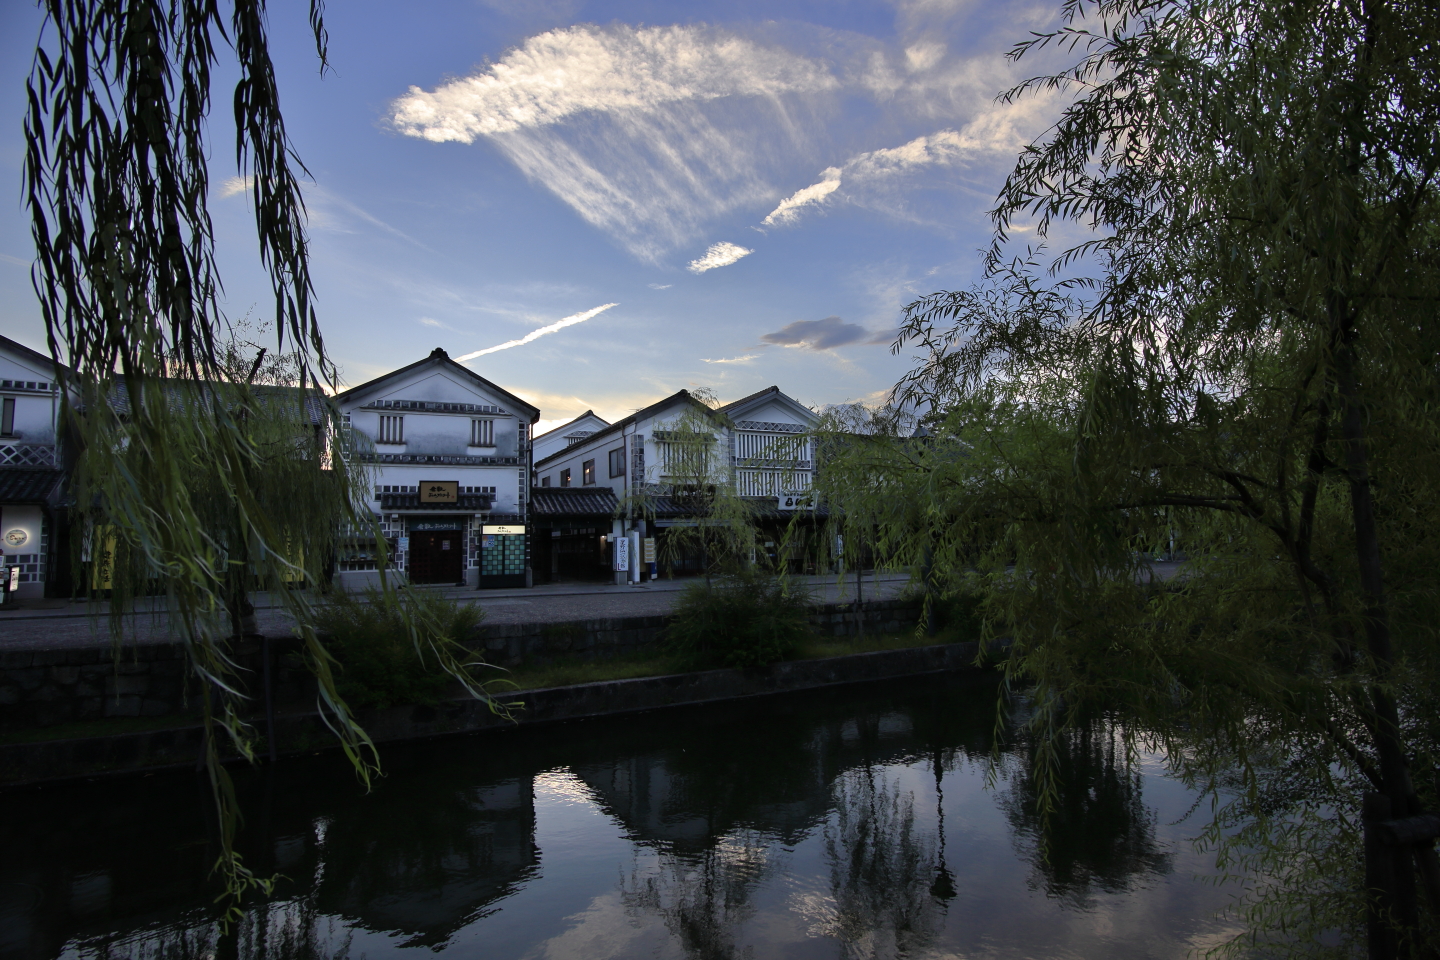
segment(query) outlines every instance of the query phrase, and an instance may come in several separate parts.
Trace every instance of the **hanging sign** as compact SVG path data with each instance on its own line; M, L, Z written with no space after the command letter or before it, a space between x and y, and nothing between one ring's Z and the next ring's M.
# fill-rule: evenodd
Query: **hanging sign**
M524 525L484 525L482 528L482 533L488 535L522 535L526 532Z
M418 484L420 503L458 503L459 498L458 487L458 481L425 481Z
M612 539L613 549L613 571L628 571L630 566L629 551L630 542L628 537L620 537Z

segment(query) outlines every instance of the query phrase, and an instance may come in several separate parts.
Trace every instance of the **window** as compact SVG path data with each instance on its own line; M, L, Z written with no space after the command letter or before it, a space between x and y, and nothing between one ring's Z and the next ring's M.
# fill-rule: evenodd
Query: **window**
M595 459L583 461L582 465L583 485L589 485L594 484L596 480Z
M403 416L381 415L378 442L398 444L403 443Z
M613 478L625 476L625 450L623 446L609 452L608 456L609 460L609 476Z
M571 487L571 472L570 468L563 468L560 473L560 487Z
M490 419L473 419L471 423L471 432L470 445L487 447L494 446L494 421Z
M0 435L7 436L14 436L14 428L15 398L3 398L3 413L0 413Z
M547 488L551 486L551 478L548 476L541 478L540 486Z

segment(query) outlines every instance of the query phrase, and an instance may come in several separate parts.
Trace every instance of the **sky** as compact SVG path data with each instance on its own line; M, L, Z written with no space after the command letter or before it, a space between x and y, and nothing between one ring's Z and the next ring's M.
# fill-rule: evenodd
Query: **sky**
M737 0L722 4L564 0L440 0L410 5L351 0L327 8L332 71L320 74L301 1L271 4L271 42L289 134L313 179L304 183L321 325L329 352L352 387L442 347L479 374L542 408L541 431L590 409L612 421L681 388L707 387L725 402L773 385L809 406L881 398L914 363L911 349L890 350L904 306L921 295L974 284L992 231L986 214L1021 148L1054 121L1059 105L1045 96L1001 104L996 96L1043 65L1004 57L1013 44L1056 23L1060 2L941 0ZM0 24L0 332L43 351L43 324L28 277L33 254L22 190L24 85L43 20L25 0L2 0ZM257 257L250 194L236 173L226 91L219 91L212 135L211 202L229 317L262 316L271 300Z

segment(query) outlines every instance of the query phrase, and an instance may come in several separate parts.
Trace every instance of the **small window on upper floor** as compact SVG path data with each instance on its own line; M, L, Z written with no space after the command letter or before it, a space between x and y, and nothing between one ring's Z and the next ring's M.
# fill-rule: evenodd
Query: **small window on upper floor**
M623 446L608 452L609 467L609 478L623 477L625 474L625 450Z
M551 486L551 477L547 476L541 479L540 486L547 488Z
M471 432L470 445L487 447L494 446L494 419L472 419L471 424Z
M3 399L3 412L0 412L0 436L10 437L14 435L15 403L15 398L8 397Z
M403 416L383 415L379 416L380 426L377 442L398 444L403 443Z
M583 462L582 467L583 485L590 485L596 482L595 460L591 459Z
M571 468L563 468L560 473L560 487L571 487Z

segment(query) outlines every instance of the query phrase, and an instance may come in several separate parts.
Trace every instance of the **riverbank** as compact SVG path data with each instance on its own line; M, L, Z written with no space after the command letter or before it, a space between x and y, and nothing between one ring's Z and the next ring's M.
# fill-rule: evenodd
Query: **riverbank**
M681 706L743 700L818 688L976 669L979 647L975 641L875 651L817 659L784 662L753 670L713 670L517 691L501 695L504 711L472 698L452 699L435 706L407 706L361 711L358 719L376 744L485 732L499 733L543 723L645 712ZM0 786L13 787L98 776L140 773L195 766L204 748L204 727L192 723L106 735L0 744ZM289 756L338 749L338 744L318 712L287 712L276 716L273 730L278 756ZM258 753L265 754L270 747L262 741Z

